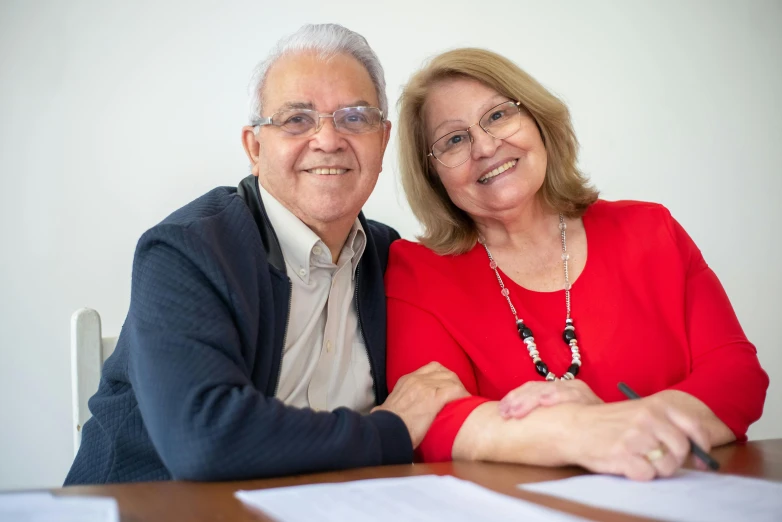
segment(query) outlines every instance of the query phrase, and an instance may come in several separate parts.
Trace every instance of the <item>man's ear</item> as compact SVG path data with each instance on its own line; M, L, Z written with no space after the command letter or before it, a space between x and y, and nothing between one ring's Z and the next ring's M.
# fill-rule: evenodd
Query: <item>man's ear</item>
M242 142L244 149L251 164L251 171L253 175L257 177L259 174L258 164L260 144L257 136L254 127L250 126L246 126L242 128Z

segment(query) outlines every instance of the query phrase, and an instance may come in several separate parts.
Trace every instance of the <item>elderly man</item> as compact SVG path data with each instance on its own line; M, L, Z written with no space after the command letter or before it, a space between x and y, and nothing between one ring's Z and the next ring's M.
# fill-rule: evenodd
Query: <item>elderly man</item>
M350 467L412 462L412 452L445 402L467 395L454 374L435 363L405 377L390 396L386 390L384 273L389 243L400 236L391 228L365 219L359 211L376 184L390 132L382 67L363 37L337 25L306 26L284 40L254 74L252 123L241 135L253 172L236 187L215 189L177 211L142 236L134 259L130 308L115 354L105 362L100 388L89 404L93 416L84 426L82 446L64 483L73 484L175 479L198 480L235 480Z

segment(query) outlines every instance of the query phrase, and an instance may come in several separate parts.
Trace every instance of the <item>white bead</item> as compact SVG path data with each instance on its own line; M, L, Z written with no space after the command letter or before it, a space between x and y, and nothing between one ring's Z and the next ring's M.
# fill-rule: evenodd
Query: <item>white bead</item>
M569 253L565 252L561 254L561 259L564 261L566 261L570 259Z
M581 366L581 361L580 359L576 359L574 358L571 362L571 364L577 364L575 365Z
M533 360L534 365L535 364L541 361L541 359L540 358L536 356Z
M551 372L549 372L546 377L545 379L548 381L553 381L557 380L556 375Z
M491 260L490 263L490 268L493 270L497 268L497 263L493 260Z
M563 231L566 230L567 226L565 222L564 221L559 223L559 229Z
M570 330L574 331L575 329L575 327L571 324L567 324L565 328L565 330Z
M501 291L501 294L506 297L509 295L509 290L507 288L503 288Z
M566 290L571 290L572 286L570 282L569 281L565 283L564 288Z
M570 380L574 379L574 377L570 372L566 372L562 377L562 380Z
M539 354L540 353L536 350L534 350L529 352L530 357L532 357L534 361L534 359L538 358Z
M524 339L524 343L528 345L528 346L536 344L534 342L534 337L528 337Z

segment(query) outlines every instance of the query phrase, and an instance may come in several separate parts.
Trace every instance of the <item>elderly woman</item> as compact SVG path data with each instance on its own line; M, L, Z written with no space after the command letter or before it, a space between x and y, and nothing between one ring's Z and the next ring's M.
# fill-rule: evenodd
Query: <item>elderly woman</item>
M747 427L761 416L768 380L758 361L755 348L746 338L722 286L687 233L663 206L651 203L602 201L576 166L577 144L566 106L516 65L491 51L461 48L438 56L412 77L401 96L399 126L402 181L409 203L425 229L420 244L399 240L392 245L386 279L388 315L388 373L390 389L401 376L435 360L457 373L471 396L448 404L437 417L418 451L424 460L477 459L554 466L576 464L597 472L617 474L640 480L672 474L689 455L688 437L706 449L746 437ZM621 380L645 398L627 402L616 386Z

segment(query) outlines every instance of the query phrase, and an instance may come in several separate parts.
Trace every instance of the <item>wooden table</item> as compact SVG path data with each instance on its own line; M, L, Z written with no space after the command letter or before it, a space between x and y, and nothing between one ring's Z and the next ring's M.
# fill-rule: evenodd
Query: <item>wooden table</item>
M361 468L352 470L249 481L217 483L164 482L92 486L78 486L51 490L55 495L90 495L115 497L118 503L122 522L141 522L264 521L271 520L262 514L247 508L233 496L235 491L327 482L340 482L370 478L403 477L426 474L449 475L468 480L496 491L591 519L610 521L643 519L601 510L546 496L518 490L515 484L564 478L584 474L583 470L572 468L551 469L517 465L474 462L449 462L433 464L422 464ZM721 472L782 481L782 439L749 442L743 445L735 444L713 450L712 455L721 463Z

